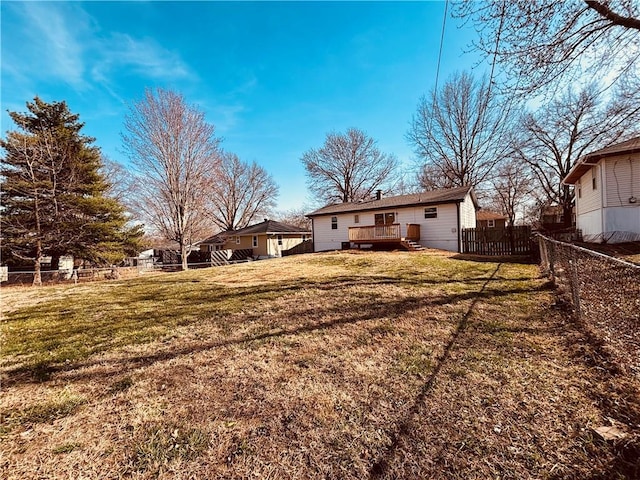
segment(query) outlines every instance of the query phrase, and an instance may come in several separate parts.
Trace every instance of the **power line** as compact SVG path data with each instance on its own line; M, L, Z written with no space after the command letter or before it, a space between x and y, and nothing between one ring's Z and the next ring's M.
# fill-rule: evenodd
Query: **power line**
M443 18L442 28L440 42L438 59L437 64L435 84L434 92L437 92L439 78L439 74L443 47L447 15L449 0L446 0Z

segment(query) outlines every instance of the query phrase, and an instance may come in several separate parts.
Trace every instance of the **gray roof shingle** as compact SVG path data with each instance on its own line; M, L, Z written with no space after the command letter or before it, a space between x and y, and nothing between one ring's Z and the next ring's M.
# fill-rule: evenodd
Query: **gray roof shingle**
M635 153L640 152L640 137L636 137L626 141L597 150L581 157L573 166L562 182L569 185L574 184L587 172L603 158L625 153Z
M389 197L383 198L379 200L372 200L361 202L350 202L328 205L305 215L311 217L330 214L345 213L374 210L385 209L399 207L422 205L430 205L448 203L461 203L470 191L474 203L477 207L477 200L471 186L464 186L455 188L435 190L412 194Z

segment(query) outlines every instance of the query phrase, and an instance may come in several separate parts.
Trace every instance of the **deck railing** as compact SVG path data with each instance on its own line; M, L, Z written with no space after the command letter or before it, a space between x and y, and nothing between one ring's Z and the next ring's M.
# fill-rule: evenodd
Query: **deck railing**
M399 241L401 237L400 224L392 224L390 225L382 225L358 227L349 227L349 241L355 242L374 241Z
M399 242L403 240L401 224L392 224L388 225L380 225L357 227L349 227L349 241L362 243L367 242ZM420 225L416 224L407 224L406 234L404 238L416 241L420 239Z

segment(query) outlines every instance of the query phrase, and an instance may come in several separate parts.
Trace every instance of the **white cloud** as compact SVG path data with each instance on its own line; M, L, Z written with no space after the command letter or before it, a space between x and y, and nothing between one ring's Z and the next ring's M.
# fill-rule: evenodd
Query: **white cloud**
M61 80L80 90L103 87L112 96L120 100L113 87L116 82L111 80L114 76L125 73L155 80L195 79L195 73L183 62L178 53L168 50L151 38L136 38L123 32L101 32L97 22L79 4L65 3L25 3L15 4L13 12L21 18L24 25L20 34L24 40L17 53L3 58L3 70L17 80L21 77L44 78Z
M150 38L137 39L127 34L114 31L108 38L102 39L96 47L96 60L92 71L93 75L103 78L111 72L121 69L127 69L141 76L157 79L173 80L194 77L194 75L178 54L166 49Z
M27 58L22 58L20 63L14 61L12 66L13 70L30 71L36 68L42 69L42 73L61 78L78 88L86 86L84 78L85 69L83 64L84 48L83 44L78 40L78 36L86 32L89 18L83 10L74 5L26 2L19 5L25 20L25 44L19 46L23 51L27 48ZM74 27L72 30L68 24L70 15L74 17Z

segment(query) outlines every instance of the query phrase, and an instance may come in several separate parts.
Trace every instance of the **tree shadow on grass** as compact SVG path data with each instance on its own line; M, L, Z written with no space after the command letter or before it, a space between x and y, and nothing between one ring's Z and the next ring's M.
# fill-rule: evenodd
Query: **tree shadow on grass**
M489 278L485 282L479 292L474 292L468 296L473 299L471 304L458 323L456 329L451 337L431 374L423 385L413 402L412 406L398 424L396 431L391 433L391 443L373 464L369 471L369 477L372 479L382 478L388 471L391 461L402 439L406 437L410 436L412 420L419 410L421 405L431 390L443 367L450 358L451 351L460 336L468 326L468 321L476 305L486 294L486 292L492 278L496 276L502 264L498 264Z
M513 287L494 290L488 287L496 278L497 269L489 279L485 278L481 289L431 296L417 294L391 301L372 300L368 295L361 298L354 298L345 312L344 305L334 304L321 309L301 305L286 314L285 322L292 318L306 321L303 325L291 326L287 323L276 325L264 324L261 314L240 314L239 321L244 325L255 325L265 331L257 333L211 341L200 341L195 345L163 349L148 355L130 356L113 361L96 360L61 363L53 361L46 361L5 370L5 386L46 381L54 374L60 372L70 372L64 377L70 380L99 376L98 373L72 372L79 369L98 365L102 367L104 377L110 377L121 372L122 368L135 368L198 352L234 345L330 329L338 326L408 315L419 309L431 306L435 308L445 305L455 305L465 301L494 298L530 292L530 288ZM167 325L192 325L198 322L207 321L228 329L233 329L233 324L229 324L229 316L217 316L212 308L215 304L244 295L249 295L255 298L277 298L301 290L338 290L353 286L373 286L394 284L393 279L373 277L346 276L330 282L297 282L283 285L270 284L257 287L235 288L211 294L204 292L184 296L179 303L173 306L172 313L164 312ZM93 326L91 332L94 337L117 334L107 322L100 326ZM196 304L200 305L192 315L192 320L183 318L181 303L186 306ZM128 342L123 345L113 342L101 351L126 345L147 343L161 337L161 335L138 342ZM131 322L137 328L146 328L148 321ZM324 317L336 317L327 321L313 321ZM65 332L59 340L64 341L69 332ZM476 278L467 283L474 286ZM442 280L443 285L452 280ZM511 281L516 282L523 280L518 278ZM402 285L408 282L397 282Z

